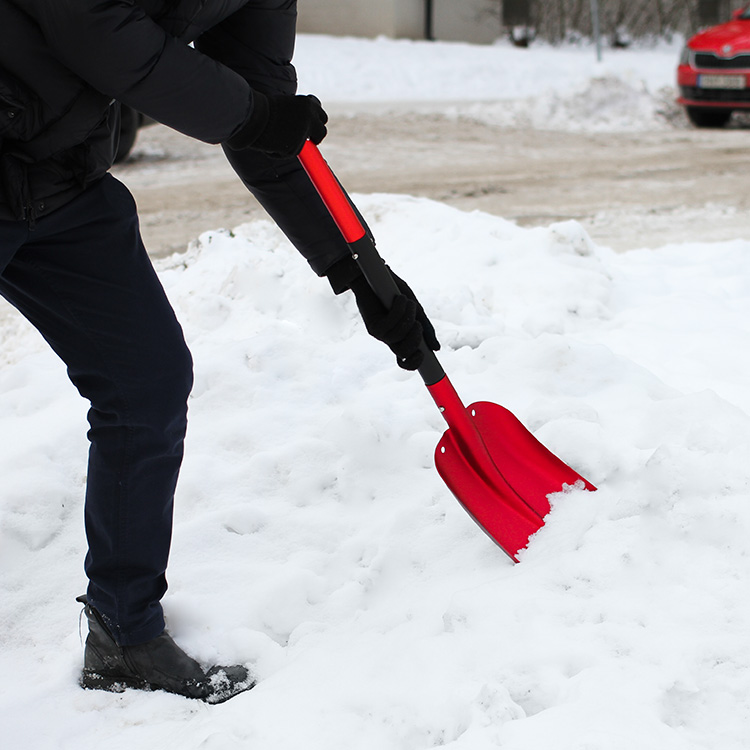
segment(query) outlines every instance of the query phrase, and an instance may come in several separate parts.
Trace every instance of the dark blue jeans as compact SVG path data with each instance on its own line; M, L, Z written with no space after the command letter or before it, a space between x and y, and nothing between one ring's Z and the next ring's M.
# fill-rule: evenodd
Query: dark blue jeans
M134 200L125 186L109 175L66 206L40 220L32 231L25 222L0 221L0 293L36 327L67 366L70 379L91 406L88 414L90 449L85 504L85 522L89 548L85 563L90 603L102 614L120 645L134 645L158 636L165 626L160 601L167 587L165 574L171 540L173 499L181 461L187 420L187 400L192 384L192 361L181 330L141 241Z

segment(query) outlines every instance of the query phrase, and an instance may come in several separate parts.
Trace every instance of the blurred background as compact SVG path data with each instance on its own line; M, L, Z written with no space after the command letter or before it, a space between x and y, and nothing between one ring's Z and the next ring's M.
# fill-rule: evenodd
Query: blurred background
M504 35L509 35L522 45L536 37L552 42L572 41L579 37L592 37L597 13L602 36L616 46L629 44L632 39L654 36L689 35L701 28L728 19L732 11L748 4L739 0L380 0L376 3L365 0L305 0L299 4L299 28L301 32L339 35L370 36L492 43Z

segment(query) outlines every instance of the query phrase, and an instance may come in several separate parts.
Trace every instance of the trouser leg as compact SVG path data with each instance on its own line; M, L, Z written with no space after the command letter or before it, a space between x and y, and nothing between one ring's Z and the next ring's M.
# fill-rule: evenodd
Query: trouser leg
M139 644L159 635L164 626L160 600L166 589L166 569L171 538L173 498L183 451L188 396L192 383L192 362L179 325L141 242L134 201L124 186L109 175L70 204L40 221L15 253L0 277L0 292L32 322L67 365L70 379L91 405L88 415L90 448L84 519L89 546L85 564L91 604L101 613L121 646Z

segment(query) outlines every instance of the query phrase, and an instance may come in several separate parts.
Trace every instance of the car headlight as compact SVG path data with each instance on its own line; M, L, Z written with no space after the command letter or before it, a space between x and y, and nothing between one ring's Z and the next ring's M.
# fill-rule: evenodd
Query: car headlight
M691 51L686 44L682 49L680 54L679 65L689 65L691 57Z

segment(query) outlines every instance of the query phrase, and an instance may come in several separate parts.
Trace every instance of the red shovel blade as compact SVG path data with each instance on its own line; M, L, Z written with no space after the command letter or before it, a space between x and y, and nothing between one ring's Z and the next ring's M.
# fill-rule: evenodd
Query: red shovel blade
M448 379L427 387L450 426L438 444L435 454L436 467L444 481L467 512L478 524L512 559L517 560L519 551L526 547L531 536L541 528L550 509L548 496L578 482L591 491L596 488L557 457L535 438L510 411L494 403L478 402L464 408Z
M444 434L435 451L435 463L440 476L456 498L470 516L514 561L518 561L518 552L527 546L531 536L543 526L544 520L521 500L496 467L478 469L472 452L466 450L452 430L448 429Z
M548 495L562 490L579 482L588 490L596 490L594 486L549 450L506 408L490 402L477 402L467 408L493 461L517 495L541 517L546 516L550 510Z

